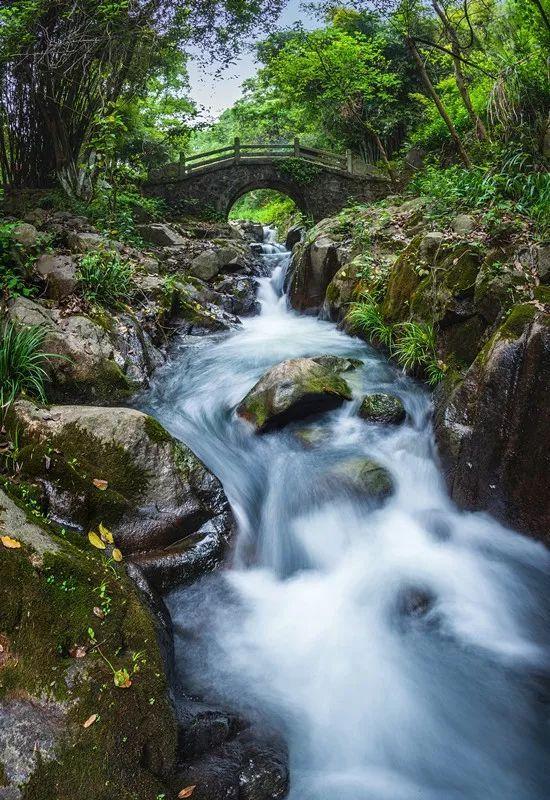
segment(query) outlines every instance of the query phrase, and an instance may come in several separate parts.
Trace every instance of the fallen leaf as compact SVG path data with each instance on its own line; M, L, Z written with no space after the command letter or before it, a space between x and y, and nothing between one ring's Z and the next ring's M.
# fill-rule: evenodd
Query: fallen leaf
M114 544L114 540L113 535L109 529L100 522L98 527L100 535L103 540L104 541L110 544Z
M120 562L123 560L123 556L121 551L117 548L114 548L112 552L112 557L116 562Z
M97 534L91 530L88 534L88 539L90 543L93 546L99 549L105 549L106 545Z
M191 785L181 790L177 796L179 800L182 800L183 798L187 798L191 797L196 787L196 785Z
M106 490L108 486L108 482L107 481L102 479L94 478L92 482L94 486L99 489L99 490L104 491Z
M94 607L93 610L93 614L100 619L104 619L105 618L105 614L103 610L102 609L98 607Z
M86 653L86 648L82 645L75 645L68 650L70 657L79 659L85 657Z
M98 714L94 713L83 723L83 727L85 728L89 728L97 719L98 718Z
M21 547L21 543L17 540L9 536L5 535L5 536L0 537L0 540L5 548L12 549L17 549Z

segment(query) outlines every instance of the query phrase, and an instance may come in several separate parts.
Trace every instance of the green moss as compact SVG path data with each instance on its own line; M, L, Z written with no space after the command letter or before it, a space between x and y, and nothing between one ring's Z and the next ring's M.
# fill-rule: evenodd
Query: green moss
M114 443L101 441L76 423L70 423L47 442L35 440L31 434L22 435L20 458L22 465L22 476L33 480L44 475L44 463L46 456L51 460L47 478L63 492L68 491L78 505L74 510L82 527L90 527L102 521L107 524L117 522L148 485L150 475L135 463L129 452L121 446ZM108 482L106 491L97 490L92 481L97 478Z
M409 314L409 308L412 296L419 284L421 279L415 268L419 259L419 246L422 238L419 234L410 243L395 261L390 273L386 293L382 303L382 312L386 321L397 322L407 319Z
M173 441L173 437L166 430L156 419L150 416L147 416L144 423L145 431L149 439L154 443L161 444Z
M542 303L546 305L550 305L550 286L540 285L534 289L534 295L535 299Z
M74 402L75 398L81 399L85 402L98 403L118 404L128 400L137 389L137 385L129 379L115 361L106 358L100 364L97 370L93 374L87 375L85 379L78 376L64 376L63 381L57 381L48 388L48 396L55 400Z
M333 304L340 297L340 292L339 288L333 280L328 286L326 292L326 299L329 303Z
M522 333L525 327L533 321L537 313L537 309L535 305L526 303L513 307L507 317L499 328L496 334L496 338L509 340L518 338Z
M0 764L0 787L6 786L8 783L7 775L6 774L4 765L1 761Z
M81 540L80 548L49 532L59 551L37 560L26 546L18 550L0 549L0 630L13 657L1 668L1 697L41 697L64 701L68 714L65 737L60 739L55 761L40 762L22 796L27 800L73 800L84 792L89 800L151 800L167 789L162 777L172 768L176 745L176 729L168 698L165 678L152 617L139 600L136 589L121 567L108 563L106 557ZM125 668L131 673L132 685L127 690L115 687L112 672L101 654L117 669ZM74 659L68 652L76 643L87 649L84 658ZM82 723L92 714L99 715L95 723L86 730ZM94 607L102 608L106 616L100 620L93 612ZM0 771L0 786L6 775Z

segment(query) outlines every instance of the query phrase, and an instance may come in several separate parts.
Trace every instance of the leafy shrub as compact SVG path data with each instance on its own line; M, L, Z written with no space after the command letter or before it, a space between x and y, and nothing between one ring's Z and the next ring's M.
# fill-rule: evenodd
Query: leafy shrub
M133 281L133 267L127 260L123 260L117 252L104 249L99 249L90 252L81 257L78 272L78 281L82 294L88 301L116 309L125 300L133 295L135 287Z
M371 341L377 341L381 344L391 349L393 342L393 331L392 326L385 323L379 307L373 298L368 295L364 295L360 301L352 303L346 317L352 331L363 334Z
M435 387L442 379L445 373L445 365L437 358L435 330L431 325L411 321L393 325L387 324L384 320L379 306L371 296L365 294L359 301L351 305L346 317L352 331L362 334L371 342L375 341L387 347L391 357L396 359L403 369L410 372L419 370L424 374L430 387Z
M46 333L44 326L32 326L20 327L11 322L4 322L0 328L0 417L4 414L6 410L18 395L24 392L45 402L44 384L47 379L45 367L49 359L57 356L42 351Z
M427 324L408 321L394 326L395 342L392 353L402 367L408 371L420 369L426 373L429 385L434 386L442 379L444 373L444 366L442 362L438 361L436 351L436 338L433 326Z
M0 224L0 294L9 297L20 295L30 297L35 294L36 288L29 283L28 278L31 268L39 253L49 242L48 237L42 236L37 245L31 252L24 251L22 247L13 241L12 233L18 222L7 222Z
M469 210L473 208L492 207L516 212L533 220L542 236L550 233L550 172L532 155L515 146L501 151L496 166L475 166L469 169L454 165L445 169L429 166L414 178L409 187L412 191L434 198L434 213L442 215L454 210Z

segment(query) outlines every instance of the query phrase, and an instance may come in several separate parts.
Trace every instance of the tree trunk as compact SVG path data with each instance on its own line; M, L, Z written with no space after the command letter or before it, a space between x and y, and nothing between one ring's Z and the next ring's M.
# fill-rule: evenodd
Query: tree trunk
M451 46L455 79L457 87L474 128L479 139L483 141L488 139L487 131L483 122L473 107L468 87L466 78L462 69L462 55L460 45L456 31L449 20L443 9L436 0L432 0L432 6L440 18Z
M472 164L459 136L444 106L431 81L415 42L411 37L407 37L406 42L417 65L423 82L427 91L437 108L449 131L452 138L456 145L461 158L464 164L467 168L471 168Z

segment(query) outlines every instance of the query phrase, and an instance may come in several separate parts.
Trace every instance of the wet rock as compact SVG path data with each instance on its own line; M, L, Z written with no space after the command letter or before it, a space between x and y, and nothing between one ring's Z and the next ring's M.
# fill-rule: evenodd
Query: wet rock
M11 233L11 238L13 242L25 249L31 249L39 242L39 233L35 226L31 224L23 222L24 223L18 223L13 229Z
M175 441L154 419L134 409L79 406L53 406L45 411L26 401L18 401L12 410L10 426L19 428L21 446L26 448L24 473L45 487L50 517L88 531L102 522L112 529L118 545L125 555L135 554L140 567L153 584L168 588L166 573L184 580L187 573L193 575L217 565L233 532L233 520L227 499L219 482L186 446ZM159 563L140 562L138 555L154 550ZM162 560L164 548L170 548L166 555L167 563ZM93 484L99 478L100 486Z
M185 699L179 699L177 712L179 733L178 740L178 747L182 760L192 760L209 752L233 738L243 728L244 724L237 715L217 707L201 702Z
M252 727L241 732L232 740L201 758L183 767L172 787L176 791L189 785L196 785L193 797L199 800L230 800L279 800L287 795L289 784L288 753L285 746L278 737L259 732Z
M323 308L323 316L334 321L341 321L345 314L349 305L356 297L356 290L361 279L362 271L364 264L362 257L360 256L354 259L340 268L334 276L326 290Z
M295 245L302 241L305 231L304 226L300 225L296 225L291 227L288 231L286 235L285 242L285 246L287 250L291 251Z
M248 221L236 221L231 224L238 228L243 234L248 241L259 243L263 242L264 236L264 227L261 223L257 223Z
M348 259L348 251L343 251L338 242L327 235L320 235L310 243L297 249L295 253L289 289L289 300L292 307L300 311L306 311L310 313L317 313L323 305L327 288L339 269Z
M47 536L41 527L27 519L26 513L0 488L0 531L7 532L19 541L27 545L41 558L47 552L53 553L57 551L58 547L52 538Z
M365 396L361 404L359 411L359 416L368 421L380 424L393 425L399 424L405 420L406 414L402 401L398 397L388 394L380 393Z
M328 473L327 480L332 486L339 484L359 493L364 497L377 504L381 503L393 493L394 485L390 473L382 466L367 458L351 458L341 462Z
M171 247L180 246L185 244L185 240L182 235L177 232L166 224L162 223L150 223L138 226L138 231L142 238L146 241L161 247Z
M34 266L35 272L47 282L47 297L57 300L61 300L73 293L77 285L77 270L75 262L70 256L51 254L44 254L39 257Z
M550 390L550 315L538 312L535 305L525 304L514 307L504 322L478 356L461 380L441 390L436 411L436 436L450 493L458 506L471 510L487 510L508 525L549 542L550 518L550 493L548 485L550 442L550 418L540 412L546 405Z
M320 356L315 358L300 358L282 362L268 371L249 392L237 408L237 414L252 424L259 434L282 426L295 419L302 419L310 415L336 408L352 397L351 389L345 380L341 377L341 373L355 369L361 362L354 360L329 356Z
M428 590L418 587L411 587L402 590L399 594L397 602L397 612L402 617L417 619L426 616L433 606L435 601L434 595Z
M227 275L213 282L212 286L215 291L212 301L223 308L228 313L239 316L246 316L258 314L261 308L259 303L256 299L256 292L257 284L255 278L244 276L237 276Z

